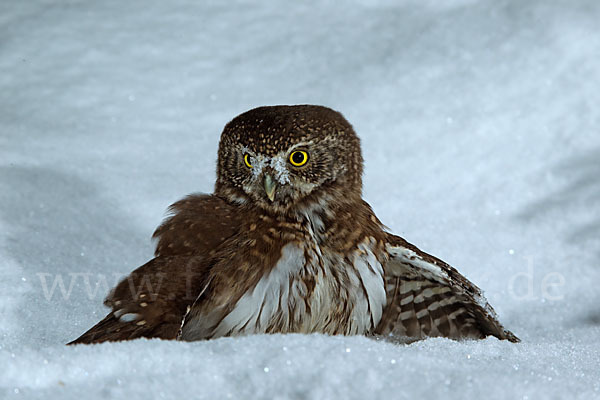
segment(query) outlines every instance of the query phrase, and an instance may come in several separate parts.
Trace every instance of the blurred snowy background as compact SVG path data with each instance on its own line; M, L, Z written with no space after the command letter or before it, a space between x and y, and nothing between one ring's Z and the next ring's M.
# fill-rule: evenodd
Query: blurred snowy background
M227 398L349 398L600 398L600 2L593 0L363 0L336 2L159 1L3 0L0 4L0 393L2 398ZM188 343L150 341L71 347L64 346L106 314L102 300L117 279L152 257L151 235L170 203L191 192L212 192L217 145L222 126L236 115L257 105L321 103L343 112L361 136L366 163L365 197L392 231L450 263L485 290L504 324L524 340L517 345L496 341L458 342L436 338L404 347L362 338L310 336L270 336Z

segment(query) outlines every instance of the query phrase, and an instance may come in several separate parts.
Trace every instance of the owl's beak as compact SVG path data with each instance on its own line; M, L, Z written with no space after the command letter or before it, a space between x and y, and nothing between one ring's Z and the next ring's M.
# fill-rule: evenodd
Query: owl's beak
M264 184L265 192L270 201L273 202L275 198L275 193L277 186L277 184L269 174L266 174L264 180Z

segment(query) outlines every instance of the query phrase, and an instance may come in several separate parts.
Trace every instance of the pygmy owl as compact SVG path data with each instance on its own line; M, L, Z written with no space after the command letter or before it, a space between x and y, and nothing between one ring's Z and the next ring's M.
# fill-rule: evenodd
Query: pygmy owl
M192 195L170 206L171 214L153 234L158 240L154 259L133 272L110 293L105 302L112 310L104 319L72 343L91 343L134 339L141 337L191 341L241 335L273 333L320 333L332 335L379 335L413 339L437 336L452 338L483 338L490 335L515 342L519 339L500 324L495 313L478 288L448 264L420 250L403 239L388 232L362 197L363 162L359 140L352 127L340 113L320 105L260 107L241 114L226 125L220 140L215 191L213 195Z

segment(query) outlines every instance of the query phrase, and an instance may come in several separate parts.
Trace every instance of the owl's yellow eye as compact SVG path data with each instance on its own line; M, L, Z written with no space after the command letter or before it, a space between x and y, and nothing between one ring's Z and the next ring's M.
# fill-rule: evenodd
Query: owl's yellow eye
M244 157L244 161L247 167L249 168L253 168L253 166L250 161L250 158L248 154L245 154Z
M292 165L296 167L300 167L305 165L308 161L309 160L309 156L307 152L305 151L294 151L294 152L290 154L289 160Z

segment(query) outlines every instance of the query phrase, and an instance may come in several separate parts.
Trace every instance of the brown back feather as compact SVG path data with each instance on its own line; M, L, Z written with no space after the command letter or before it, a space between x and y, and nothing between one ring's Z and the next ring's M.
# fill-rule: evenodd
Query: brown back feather
M155 255L160 256L201 254L206 255L213 251L227 239L239 232L241 222L238 207L230 204L221 198L214 195L198 194L192 194L168 207L170 216L157 228L153 235L153 239L158 239Z

